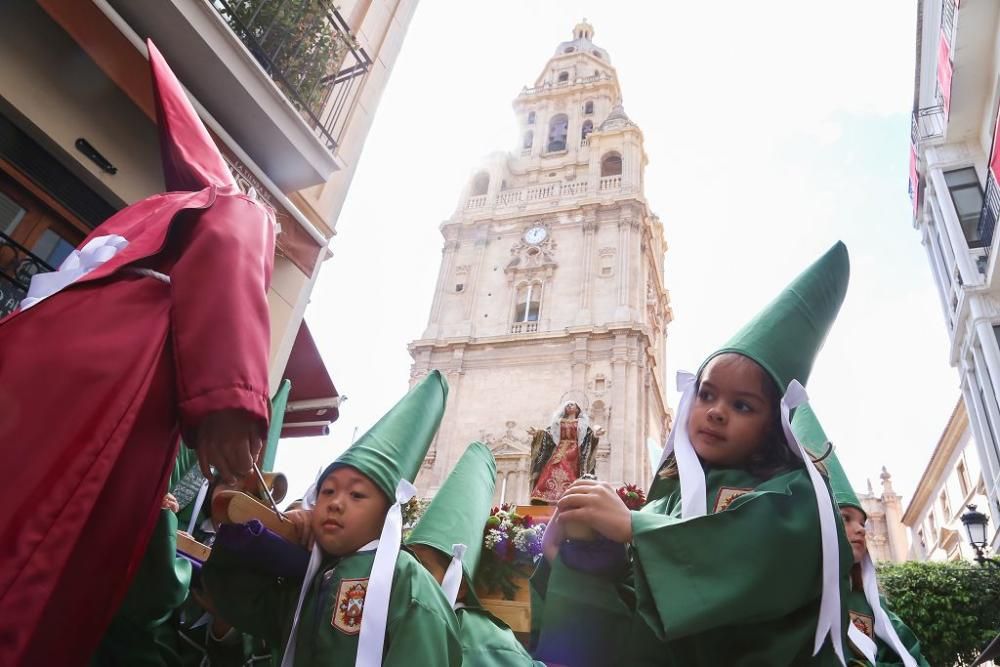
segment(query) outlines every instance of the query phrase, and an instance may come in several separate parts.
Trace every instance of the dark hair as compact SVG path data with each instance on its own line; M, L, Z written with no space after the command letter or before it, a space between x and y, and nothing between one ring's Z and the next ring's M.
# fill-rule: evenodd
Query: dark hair
M771 417L769 431L764 445L751 455L744 467L750 474L762 479L768 479L774 476L800 467L802 463L789 447L782 427L780 410L781 394L777 384L768 372L750 357L737 353L729 353L734 354L751 363L760 371L762 392L770 407ZM675 457L672 453L666 460L659 474L661 478L675 478L679 475ZM709 364L705 363L696 380L696 395L700 388L703 370Z

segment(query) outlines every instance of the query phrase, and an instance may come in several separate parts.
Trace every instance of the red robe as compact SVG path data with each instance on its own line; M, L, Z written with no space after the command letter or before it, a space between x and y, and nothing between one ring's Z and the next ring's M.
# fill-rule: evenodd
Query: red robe
M181 432L188 442L201 419L212 411L235 408L254 415L266 429L268 410L269 313L266 293L273 264L274 226L272 214L257 202L233 192L235 188L210 186L199 191L167 193L139 202L108 220L90 235L120 234L130 242L111 259L67 288L0 321L0 439L8 466L0 495L0 665L85 665L122 597L154 527ZM150 268L170 276L171 284L123 270L128 265Z

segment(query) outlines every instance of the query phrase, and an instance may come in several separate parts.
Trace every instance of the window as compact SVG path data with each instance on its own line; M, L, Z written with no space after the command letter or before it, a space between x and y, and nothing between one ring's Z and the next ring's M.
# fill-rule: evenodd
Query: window
M72 244L67 241L50 229L45 229L32 248L32 252L43 260L52 267L58 268L63 261L75 248Z
M528 130L524 135L522 147L524 149L531 149L533 142L533 131Z
M939 497L940 504L945 521L947 522L952 513L949 499L947 494L947 490L943 489Z
M527 118L527 124L532 126L535 122L536 115L534 111L532 111L528 113Z
M575 51L575 47L571 46L567 46L563 51L565 54L572 53Z
M486 172L480 172L474 177L471 196L478 196L487 194L489 186L489 174Z
M586 139L592 133L593 129L593 125L592 121L588 120L583 123L581 130L581 139Z
M594 388L595 392L601 392L605 391L606 387L606 379L603 377L598 377L595 381Z
M558 81L559 83L568 82L569 78L569 73L567 72L561 72L558 76Z
M918 540L921 550L921 554L926 554L926 543L924 535L924 531L922 528L917 531Z
M456 293L460 293L464 291L464 283L457 283L455 286L455 291Z
M594 110L594 105L593 101L587 101L584 106L584 114L587 115L593 114Z
M610 153L602 158L601 167L601 175L602 177L622 174L622 160L620 155L616 153Z
M978 227L979 218L983 203L983 193L975 169L971 167L966 167L943 173L951 198L964 235L970 248L983 246Z
M537 283L530 283L519 288L517 295L517 301L514 319L515 323L526 322L537 322L539 317L541 292L541 284Z
M928 524L930 535L936 544L937 538L937 523L933 508L928 514Z
M964 461L959 461L956 471L958 477L959 485L963 495L963 499L969 496L971 488L971 483L966 466Z
M549 124L549 130L547 148L548 153L549 152L566 150L566 142L568 130L568 116L565 114L558 114L552 118Z
M599 51L595 49L596 50L592 50L592 53L596 58L601 59L602 59L602 55Z

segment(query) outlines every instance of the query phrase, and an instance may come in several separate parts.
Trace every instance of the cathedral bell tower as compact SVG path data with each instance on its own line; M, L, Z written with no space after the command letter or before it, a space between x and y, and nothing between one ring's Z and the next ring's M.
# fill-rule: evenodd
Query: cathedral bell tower
M666 328L672 317L663 271L666 245L661 222L649 209L644 194L643 170L646 164L642 130L625 114L618 78L608 53L593 42L593 27L585 21L574 27L573 39L560 44L530 88L525 86L512 104L520 129L516 148L496 155L472 174L453 214L440 227L444 240L439 275L428 323L421 338L410 343L412 383L436 367L445 373L451 388L446 415L416 482L421 496L433 495L471 440L488 443L498 461L497 501L527 503L530 428L545 428L563 399L578 401L600 436L596 471L601 480L645 484L651 478L647 443L661 445L671 424L665 389Z

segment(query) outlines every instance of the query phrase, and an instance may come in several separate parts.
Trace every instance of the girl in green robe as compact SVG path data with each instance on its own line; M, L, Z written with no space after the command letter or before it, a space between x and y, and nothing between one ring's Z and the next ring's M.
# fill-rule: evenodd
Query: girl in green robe
M813 453L828 452L824 461L834 498L840 509L846 536L852 551L853 565L848 574L849 591L842 602L849 616L848 640L853 658L851 664L880 667L929 667L920 650L920 643L910 629L885 604L879 593L873 564L867 548L865 527L867 516L813 410L808 406L802 406L797 410L791 425L796 435L807 449Z
M841 573L850 567L850 552L826 482L790 430L789 412L806 398L799 382L806 382L815 357L847 291L847 249L838 243L800 276L722 349L710 356L695 379L686 381L677 419L644 509L629 512L608 484L578 480L558 503L558 514L546 536L546 562L535 575L542 625L536 657L575 665L843 665L847 621L839 600L846 591ZM570 520L586 524L609 539L630 546L628 574L614 581L569 569L559 556L563 525Z

